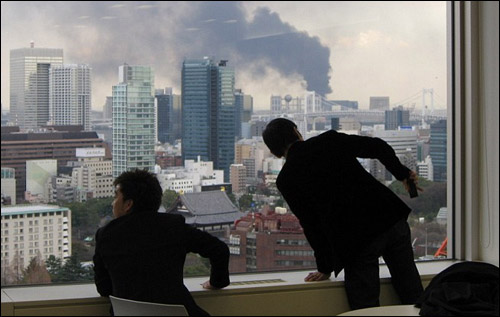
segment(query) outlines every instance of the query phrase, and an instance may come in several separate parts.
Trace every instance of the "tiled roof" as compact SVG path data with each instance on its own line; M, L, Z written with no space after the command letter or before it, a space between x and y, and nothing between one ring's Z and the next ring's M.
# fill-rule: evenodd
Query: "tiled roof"
M197 225L210 225L232 223L241 217L242 215L234 204L230 200L225 192L221 191L205 191L207 192L187 193L180 195L174 206L168 209L166 212L183 215L186 219L186 223Z

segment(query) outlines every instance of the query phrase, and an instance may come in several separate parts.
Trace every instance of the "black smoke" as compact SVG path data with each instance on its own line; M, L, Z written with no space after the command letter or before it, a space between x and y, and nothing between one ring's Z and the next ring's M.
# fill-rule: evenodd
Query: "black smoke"
M59 2L46 1L25 3L21 2L14 3L1 9L18 10L19 19L34 19L45 22L35 32L53 32L64 44L65 62L91 64L94 78L109 78L113 80L112 85L116 83L118 67L124 63L153 66L157 77L169 78L173 81L179 83L181 65L184 58L199 58L205 56L212 56L218 59L227 59L236 70L248 67L254 75L262 75L264 71L263 67L272 67L285 76L298 74L302 76L307 83L307 88L323 95L330 93L330 49L321 44L319 39L297 29L290 24L281 20L279 14L263 7L257 9L252 20L247 22L242 3L233 1L225 2L206 1L194 2L137 2L93 1ZM37 47L48 47L42 43ZM243 82L240 87L245 89ZM258 64L262 67L252 67Z

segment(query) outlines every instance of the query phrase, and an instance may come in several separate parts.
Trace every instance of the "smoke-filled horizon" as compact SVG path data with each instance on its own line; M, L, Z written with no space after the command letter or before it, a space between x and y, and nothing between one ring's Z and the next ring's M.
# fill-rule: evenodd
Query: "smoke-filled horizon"
M334 66L332 61L346 59L342 50L354 44L348 42L342 47L342 42L351 39L359 40L366 33L371 40L383 36L379 33L340 32L342 27L334 28L340 22L332 20L330 29L311 33L310 29L320 29L330 20L328 16L318 19L318 24L304 27L299 24L305 20L299 15L295 19L292 11L295 7L278 7L271 9L277 3L257 2L248 3L235 1L165 2L118 2L114 1L92 2L2 2L2 109L8 108L8 68L10 50L29 46L32 39L37 47L64 48L64 63L89 64L92 69L93 109L101 109L106 97L111 95L112 85L118 84L118 67L124 63L131 65L148 65L154 68L156 88L173 87L175 94L181 94L181 73L182 63L185 58L201 58L205 56L226 60L236 73L236 88L254 97L256 109L263 109L269 106L269 99L272 94L282 94L301 95L305 90L314 91L322 95L335 98L343 79L348 74L338 74L345 65ZM321 12L322 3L310 3L311 15ZM371 95L391 95L390 91L386 89L372 89ZM329 6L324 14L341 14L344 10ZM356 100L357 95L345 93L344 99ZM369 74L373 65L365 65L364 73ZM356 64L351 62L353 76L358 70ZM281 13L288 12L286 21ZM304 4L296 4L308 9Z

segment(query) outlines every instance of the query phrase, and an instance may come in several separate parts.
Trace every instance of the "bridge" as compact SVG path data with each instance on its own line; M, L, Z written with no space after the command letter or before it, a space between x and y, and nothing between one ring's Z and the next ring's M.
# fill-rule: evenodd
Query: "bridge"
M328 120L334 117L352 117L364 124L377 124L384 123L385 119L385 110L354 109L342 106L332 101L326 100L324 96L319 95L314 92L306 92L303 98L292 99L289 95L284 98L286 104L278 108L273 103L272 110L266 111L256 111L252 116L252 120L267 121L280 117L286 117L297 122L310 121L314 121L318 118L324 118ZM434 93L433 89L424 89L409 97L392 104L390 108L402 105L405 109L410 111L410 122L425 122L430 123L447 118L447 109L434 109ZM415 109L416 100L422 98L422 105L426 104L426 97L430 94L430 109L426 106L422 109ZM290 101L296 102L290 105Z

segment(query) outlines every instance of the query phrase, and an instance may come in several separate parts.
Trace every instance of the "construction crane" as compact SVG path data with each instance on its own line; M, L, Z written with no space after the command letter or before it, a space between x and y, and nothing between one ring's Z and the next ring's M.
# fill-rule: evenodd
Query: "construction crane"
M441 245L434 255L434 257L444 256L445 258L447 255L447 236L444 241L443 241Z

